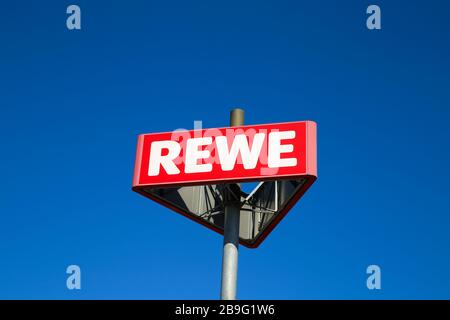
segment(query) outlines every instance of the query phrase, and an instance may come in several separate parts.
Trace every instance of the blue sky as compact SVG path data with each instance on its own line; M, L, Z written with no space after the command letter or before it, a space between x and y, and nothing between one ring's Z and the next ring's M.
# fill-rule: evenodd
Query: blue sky
M229 110L234 107L245 108L247 125L311 119L318 123L318 181L258 249L240 248L238 299L337 299L450 298L450 186L450 147L450 86L449 1L168 1L43 1L3 1L0 6L0 299L215 299L219 297L222 237L130 191L137 134L193 127L193 120L203 120L203 127L227 126ZM366 287L366 267L372 263L382 267L382 290L370 292ZM65 24L67 5L74 3L82 8L82 30L68 31ZM66 287L66 266L77 263L82 270L82 290L69 291ZM382 30L370 31L365 27L367 5L378 4L382 12Z

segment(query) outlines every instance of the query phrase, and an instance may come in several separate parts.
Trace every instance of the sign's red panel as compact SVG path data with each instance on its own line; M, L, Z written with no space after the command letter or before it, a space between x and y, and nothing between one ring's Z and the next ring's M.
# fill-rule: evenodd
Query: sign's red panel
M294 122L196 130L146 134L139 135L138 140L133 186L163 187L210 184L216 183L292 179L304 176L317 176L316 157L316 123L311 121Z

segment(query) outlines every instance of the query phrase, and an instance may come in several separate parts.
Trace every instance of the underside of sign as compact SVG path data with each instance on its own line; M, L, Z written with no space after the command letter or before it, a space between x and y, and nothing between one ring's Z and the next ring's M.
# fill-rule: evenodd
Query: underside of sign
M240 203L240 244L254 249L260 244L295 204L316 179L316 125L312 121L287 123L252 126L245 126L233 129L232 134L226 133L221 129L214 129L216 138L221 133L228 136L228 145L232 151L233 139L237 135L243 132L252 143L248 143L250 152L256 143L254 135L264 129L268 138L270 132L296 132L293 136L286 138L286 145L282 145L278 150L286 150L280 162L289 157L295 160L295 168L292 164L287 168L279 168L275 171L262 161L257 162L259 172L268 171L257 176L247 174L245 166L236 162L237 172L234 177L227 172L221 174L218 167L212 167L212 172L203 174L194 180L189 174L184 174L181 178L172 174L163 179L159 176L151 177L150 163L150 150L153 142L178 140L168 133L143 135L139 136L133 190L215 231L223 234L224 222L224 209L225 203L230 200L224 195L232 195L235 201ZM257 181L257 185L247 193L241 190L237 183L253 181ZM201 132L187 131L192 136L205 136L208 129ZM282 149L290 142L293 146ZM208 160L204 154L203 161ZM185 146L180 148L185 152ZM161 171L165 165L161 164ZM182 159L178 163L186 160Z
M280 180L260 182L250 194L240 191L241 210L240 219L240 244L255 249L286 214L314 181L316 177L310 176L295 180ZM137 192L213 230L223 234L224 218L224 203L223 192L224 188L234 189L228 184L192 186L168 188L153 188L149 187L135 188Z

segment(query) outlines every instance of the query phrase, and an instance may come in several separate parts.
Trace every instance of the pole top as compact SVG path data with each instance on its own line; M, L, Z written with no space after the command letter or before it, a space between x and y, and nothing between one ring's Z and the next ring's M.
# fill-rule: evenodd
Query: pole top
M230 126L240 126L244 125L244 120L245 112L243 109L239 108L235 108L231 110L230 115Z

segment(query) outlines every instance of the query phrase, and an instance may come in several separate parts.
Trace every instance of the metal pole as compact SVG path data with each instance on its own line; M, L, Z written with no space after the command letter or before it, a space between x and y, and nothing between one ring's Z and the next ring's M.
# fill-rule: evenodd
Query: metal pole
M223 254L222 271L221 294L221 300L236 300L236 294L237 280L238 258L239 237L240 215L240 185L236 184L233 189L233 193L239 198L235 199L229 190L225 191L224 198L225 203L224 214L224 237ZM244 124L244 110L240 109L233 109L230 114L230 126L240 126Z

